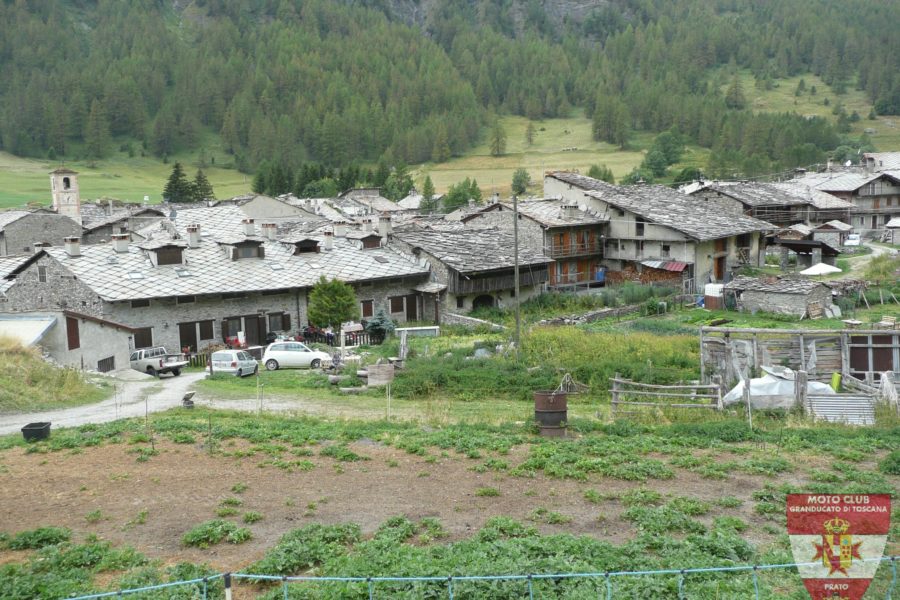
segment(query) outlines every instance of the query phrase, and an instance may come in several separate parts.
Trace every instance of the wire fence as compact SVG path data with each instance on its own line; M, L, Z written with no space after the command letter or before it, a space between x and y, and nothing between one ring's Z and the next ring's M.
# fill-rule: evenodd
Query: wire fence
M88 600L158 592L175 588L188 588L189 596L177 596L210 600L221 598L232 600L233 583L242 580L251 583L267 583L280 585L284 600L289 599L290 584L354 584L360 588L354 596L366 596L371 600L379 597L379 590L388 594L389 584L433 584L429 597L436 597L435 588L443 588L446 598L452 600L470 583L504 582L519 585L518 597L533 599L542 597L538 583L551 582L558 584L563 581L586 580L594 583L598 592L594 597L607 600L625 596L616 596L616 580L627 578L657 576L676 578L678 600L705 597L691 595L691 575L735 573L750 575L755 600L762 598L760 575L768 571L820 565L820 562L775 564L634 571L618 571L544 574L396 577L282 576L236 573L221 573L202 578L160 584L137 588L70 597L66 600ZM892 600L898 585L898 560L900 556L863 559L862 562L888 562L890 581L885 592L884 600ZM544 597L560 597L555 591ZM336 589L335 598L344 594ZM626 597L634 597L629 592Z

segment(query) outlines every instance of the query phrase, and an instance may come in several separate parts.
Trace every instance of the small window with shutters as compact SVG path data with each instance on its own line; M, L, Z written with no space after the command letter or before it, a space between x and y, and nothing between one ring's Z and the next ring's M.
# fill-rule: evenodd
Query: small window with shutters
M404 312L404 296L398 296L396 297L390 297L390 313L400 313Z
M371 318L374 314L374 304L373 300L366 300L361 302L361 312L362 318Z
M281 328L285 331L289 331L291 327L291 318L289 313L282 313L282 319Z
M72 350L80 348L80 339L78 319L71 317L66 317L66 326L68 350Z
M47 267L45 266L38 266L38 278L40 283L46 283L47 281Z

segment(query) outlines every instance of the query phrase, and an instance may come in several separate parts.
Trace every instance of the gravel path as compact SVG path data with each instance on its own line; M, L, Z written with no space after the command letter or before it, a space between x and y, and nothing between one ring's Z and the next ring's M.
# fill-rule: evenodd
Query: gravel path
M152 412L163 411L180 405L184 395L194 383L206 377L206 372L186 373L177 377L163 376L159 380L136 372L132 374L140 379L134 379L131 373L123 372L122 377L116 378L117 392L111 397L99 403L69 408L32 413L7 414L0 416L0 436L18 432L25 425L32 422L51 422L53 427L69 427L92 423L102 423L124 418L143 416L146 410Z

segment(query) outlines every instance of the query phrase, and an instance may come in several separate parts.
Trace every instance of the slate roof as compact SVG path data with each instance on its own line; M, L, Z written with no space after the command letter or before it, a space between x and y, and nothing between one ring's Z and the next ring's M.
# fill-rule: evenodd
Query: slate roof
M0 256L0 295L3 295L15 282L14 278L10 278L33 261L44 255L44 251L41 251L30 254L18 254L14 255Z
M0 231L10 224L30 214L30 211L16 210L9 210L0 212Z
M545 174L545 177L550 177L577 187L586 191L615 191L620 190L618 186L596 179L576 173L565 171L553 171Z
M818 230L823 230L832 229L845 232L853 230L853 226L843 222L836 220L832 220L823 224L816 228Z
M588 195L635 214L655 224L665 226L700 241L716 239L758 231L774 230L776 227L765 221L742 215L726 214L715 207L699 204L689 197L668 187L642 185L618 188L612 193L602 193L595 191L587 191Z
M800 178L792 180L792 183L801 183L825 192L853 192L865 185L886 176L900 182L900 170L891 170L879 172L868 173L861 169L841 171L831 171L820 173L806 173Z
M573 217L564 216L562 209L564 202L557 199L543 199L541 200L526 200L518 203L518 209L521 214L547 227L560 227L603 224L609 221L608 217L600 215L592 211L576 208ZM512 209L512 203L502 203L505 207Z
M513 237L511 232L494 229L468 229L456 231L415 231L395 233L396 237L414 249L421 249L460 273L473 273L514 268ZM553 262L551 258L530 250L520 243L519 252L519 266L538 265Z
M140 207L136 210L130 210L118 211L111 215L90 222L83 225L83 231L88 232L93 231L101 227L114 224L135 217L146 215L146 218L156 220L163 218L168 214L160 208Z
M868 161L870 161L873 167L878 170L900 170L900 152L882 152L878 153L874 152L872 153L864 153L864 158Z
M704 189L708 189L733 198L745 205L753 207L776 206L798 206L809 205L819 210L844 209L849 210L855 206L851 203L796 181L772 183L748 182L714 182L705 185L694 192Z
M69 257L62 248L51 248L44 250L105 300L112 301L174 296L245 292L310 287L323 275L350 283L387 278L426 276L429 272L427 268L416 263L412 258L386 248L362 250L351 240L335 239L332 251L293 255L291 246L270 239L264 242L265 258L230 259L221 252L218 244L204 239L199 248L184 248L184 264L153 267L145 252L132 245L127 253L116 253L111 244L83 246L79 257Z
M776 293L797 294L801 294L805 295L817 288L826 285L820 282L807 279L791 278L780 278L773 281L764 278L760 278L738 275L730 282L726 284L723 289L739 291L755 291Z

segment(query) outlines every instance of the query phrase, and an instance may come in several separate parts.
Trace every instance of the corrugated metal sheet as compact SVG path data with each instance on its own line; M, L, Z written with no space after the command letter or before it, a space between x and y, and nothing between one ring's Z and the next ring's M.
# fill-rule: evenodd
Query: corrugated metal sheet
M683 262L673 261L651 261L642 261L641 264L648 267L669 271L678 272L684 271L688 264Z
M875 425L874 403L871 397L862 395L851 395L841 394L839 395L817 396L809 396L807 400L815 419L836 423L844 423L854 425Z

